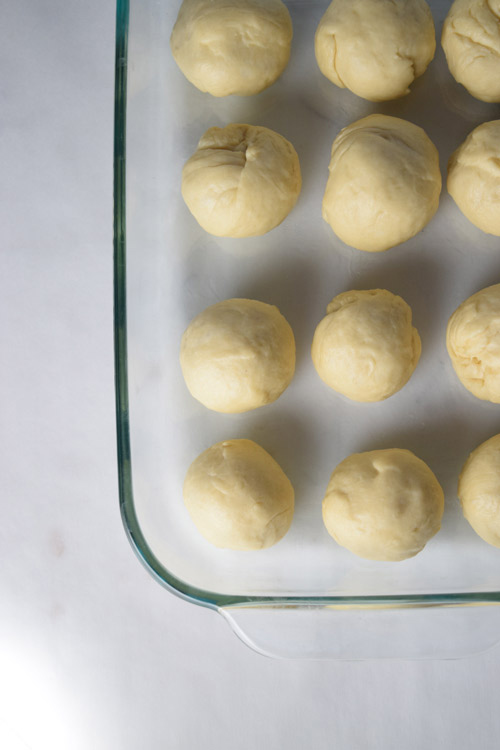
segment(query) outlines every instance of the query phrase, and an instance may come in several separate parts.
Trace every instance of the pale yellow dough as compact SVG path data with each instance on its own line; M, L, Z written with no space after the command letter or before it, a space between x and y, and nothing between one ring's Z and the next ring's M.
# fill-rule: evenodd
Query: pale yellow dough
M291 382L295 368L295 342L292 329L277 307L256 300L240 299L231 299L211 305L193 319L182 337L180 355L180 362L186 384L191 394L209 409L225 413L240 413L263 406L276 400Z
M448 167L447 189L464 215L476 226L483 231L500 237L500 119L481 124L472 131L464 142L451 156Z
M430 9L425 0L333 0L320 22L315 35L315 52L318 65L321 71L328 79L341 88L347 88L359 96L372 101L382 101L398 98L409 93L409 87L415 78L423 74L434 55L436 45L434 24Z
M421 342L418 332L412 325L412 315L410 307L402 298L386 290L377 289L366 291L347 291L336 296L327 307L327 316L319 323L314 334L311 353L314 365L321 379L334 390L355 401L368 402L384 400L400 390L410 378L418 362L421 351Z
M439 530L444 507L444 497L442 489L433 473L425 463L408 450L398 449L386 449L351 455L338 465L331 476L323 503L323 520L330 535L340 544L362 558L385 561L399 561L416 555Z
M464 301L453 314L448 322L446 340L447 348L454 370L462 383L475 397L495 403L500 403L500 283L481 290Z
M437 150L422 128L396 117L374 114L357 121L342 130L333 142L328 179L322 205L323 217L342 241L358 249L373 252L384 251L409 239L425 227L437 210L441 188L441 177Z
M441 40L451 75L460 83L476 98L486 102L500 102L500 0L455 0L450 9L444 23Z
M291 524L294 511L294 490L289 480L277 462L261 447L251 440L243 439L234 439L215 444L196 458L188 470L183 487L184 502L194 523L204 538L217 547L238 550L258 550L272 546L285 535Z
M465 517L475 531L483 540L496 547L500 547L500 434L497 434L477 447L470 455L465 464L459 477L458 494Z
M288 63L293 32L289 13L282 0L184 0L181 7L171 35L170 44L175 61L188 80L202 91L217 96L256 94L273 84L283 71Z
M292 144L282 136L268 128L243 124L231 124L223 128L212 127L200 139L197 149L184 166L182 174L182 195L187 206L197 221L206 231L215 236L239 238L262 235L280 224L294 207L301 189L301 174L298 156Z

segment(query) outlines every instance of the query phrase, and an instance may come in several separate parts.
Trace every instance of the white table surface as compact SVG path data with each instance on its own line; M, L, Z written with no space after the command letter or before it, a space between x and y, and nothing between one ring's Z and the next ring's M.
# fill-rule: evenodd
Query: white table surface
M0 191L0 318L1 324L0 499L0 749L5 750L158 750L203 750L379 749L493 750L499 746L500 714L498 707L500 649L459 661L332 662L277 661L257 655L241 643L218 614L183 602L163 590L138 563L123 532L118 506L114 406L112 316L112 171L114 28L114 3L109 0L2 0L0 58Z

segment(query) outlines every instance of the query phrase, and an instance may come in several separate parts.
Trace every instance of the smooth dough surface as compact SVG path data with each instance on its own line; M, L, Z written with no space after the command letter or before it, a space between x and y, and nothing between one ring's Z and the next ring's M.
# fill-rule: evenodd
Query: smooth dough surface
M181 367L186 384L191 394L209 409L225 413L241 413L275 401L292 381L295 368L295 342L292 329L277 307L256 300L240 299L231 299L211 305L193 319L182 337L180 355Z
M433 473L425 463L408 450L398 449L386 449L351 455L339 464L331 476L323 503L323 520L330 535L340 544L362 558L385 561L399 561L416 555L440 528L444 505L444 497L442 489Z
M464 142L451 156L448 167L447 189L464 215L476 226L483 231L500 237L500 119L481 124L472 131Z
M355 401L368 402L383 400L400 390L409 379L418 363L421 351L421 342L418 332L412 325L412 312L407 303L400 297L386 290L377 289L365 291L354 290L339 294L328 304L326 317L319 323L314 334L311 353L314 365L321 379L334 390Z
M262 235L280 224L294 207L301 189L301 174L298 156L292 144L282 136L268 128L243 124L231 124L223 128L212 127L200 139L197 149L184 166L182 174L182 194L185 202L198 223L209 233L216 236L238 238Z
M455 80L463 85L471 95L485 102L500 102L500 0L455 0L450 9L443 25L442 43L449 69Z
M479 291L464 301L452 315L448 323L446 341L448 353L455 372L462 383L472 394L481 399L500 404L500 283Z
M322 205L323 217L342 241L358 249L373 252L384 251L413 237L428 223L437 210L441 188L441 177L437 150L423 129L405 120L390 116L374 114L357 121L342 130L333 142L328 179Z
M497 434L477 447L471 454L465 463L459 478L458 493L464 515L472 527L483 540L496 547L500 547L500 434Z
M232 94L241 95L251 95L260 92L275 82L288 63L293 32L289 12L281 0L201 0L184 0L181 7L171 35L170 44L175 61L188 80L202 91L220 97Z
M294 509L294 490L289 480L277 462L261 447L253 441L245 439L235 439L217 443L197 457L188 470L184 484L183 493L184 501L191 518L201 534L216 547L238 550L258 550L272 546L284 536L291 525Z
M315 35L315 52L318 65L322 73L337 86L349 89L356 94L371 101L382 101L398 98L409 93L409 87L413 80L423 74L434 55L436 45L433 19L429 6L423 0L333 0L320 22Z

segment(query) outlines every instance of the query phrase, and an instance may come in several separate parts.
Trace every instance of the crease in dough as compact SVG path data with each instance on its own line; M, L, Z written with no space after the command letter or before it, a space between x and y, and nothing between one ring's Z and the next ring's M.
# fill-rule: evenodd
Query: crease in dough
M183 166L181 190L186 205L201 227L214 236L239 238L259 236L266 233L280 224L292 210L300 193L302 182L299 160L293 145L279 134L265 127L235 123L222 128L212 127L200 139L197 149Z

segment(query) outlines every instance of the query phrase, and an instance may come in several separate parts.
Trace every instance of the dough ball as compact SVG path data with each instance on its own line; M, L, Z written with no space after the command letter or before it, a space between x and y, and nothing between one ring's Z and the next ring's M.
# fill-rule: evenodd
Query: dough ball
M241 124L232 124L222 128L212 127L200 139L197 149L184 166L182 174L182 195L187 206L197 221L206 231L215 236L236 238L256 236L264 234L280 224L294 207L301 189L301 174L298 156L292 144L276 132L264 127Z
M366 291L348 291L336 296L327 307L327 316L317 325L312 344L312 357L314 365L321 379L334 390L355 401L368 402L384 400L400 390L409 379L418 363L421 351L421 342L418 332L412 325L412 312L407 303L400 297L386 290L377 289Z
M500 283L479 291L464 301L453 314L448 323L446 341L448 353L455 372L462 383L472 394L481 399L500 404Z
M465 141L452 155L449 162L447 185L448 191L464 215L476 226L486 232L500 237L500 119L481 124L471 132Z
M410 84L425 71L435 52L435 33L432 15L427 3L423 0L333 0L320 22L315 35L315 52L318 65L321 71L328 79L341 88L347 88L359 96L372 101L383 101L397 98L408 94Z
M458 494L465 518L480 537L493 546L500 547L500 433L481 444L473 451L467 460L459 477Z
M386 449L351 455L339 464L331 476L323 503L323 520L330 535L340 544L359 556L368 559L386 561L399 561L416 555L439 530L444 507L444 497L442 489L433 473L425 463L408 450L398 449Z
M323 200L323 217L342 241L358 249L373 252L384 251L413 237L428 223L438 208L441 180L438 152L422 128L407 121L390 116L375 114L356 121L341 131L333 143L329 168L329 176Z
M186 78L200 90L219 97L233 94L246 96L258 93L273 84L283 71L288 63L293 32L289 12L281 0L184 0L172 32L170 43L174 59Z
M294 490L289 480L276 461L261 447L253 441L245 439L235 439L217 443L198 456L188 469L183 488L184 501L192 520L203 537L217 547L238 550L257 550L272 546L284 536L291 525L294 509Z
M463 85L471 95L485 102L500 102L500 0L455 0L450 9L443 26L442 43L449 69L455 80Z
M263 406L276 400L291 382L295 368L295 341L291 327L276 307L259 301L244 299L230 299L210 306L193 319L182 337L180 356L180 362L186 384L191 394L209 409L225 413L240 413Z

